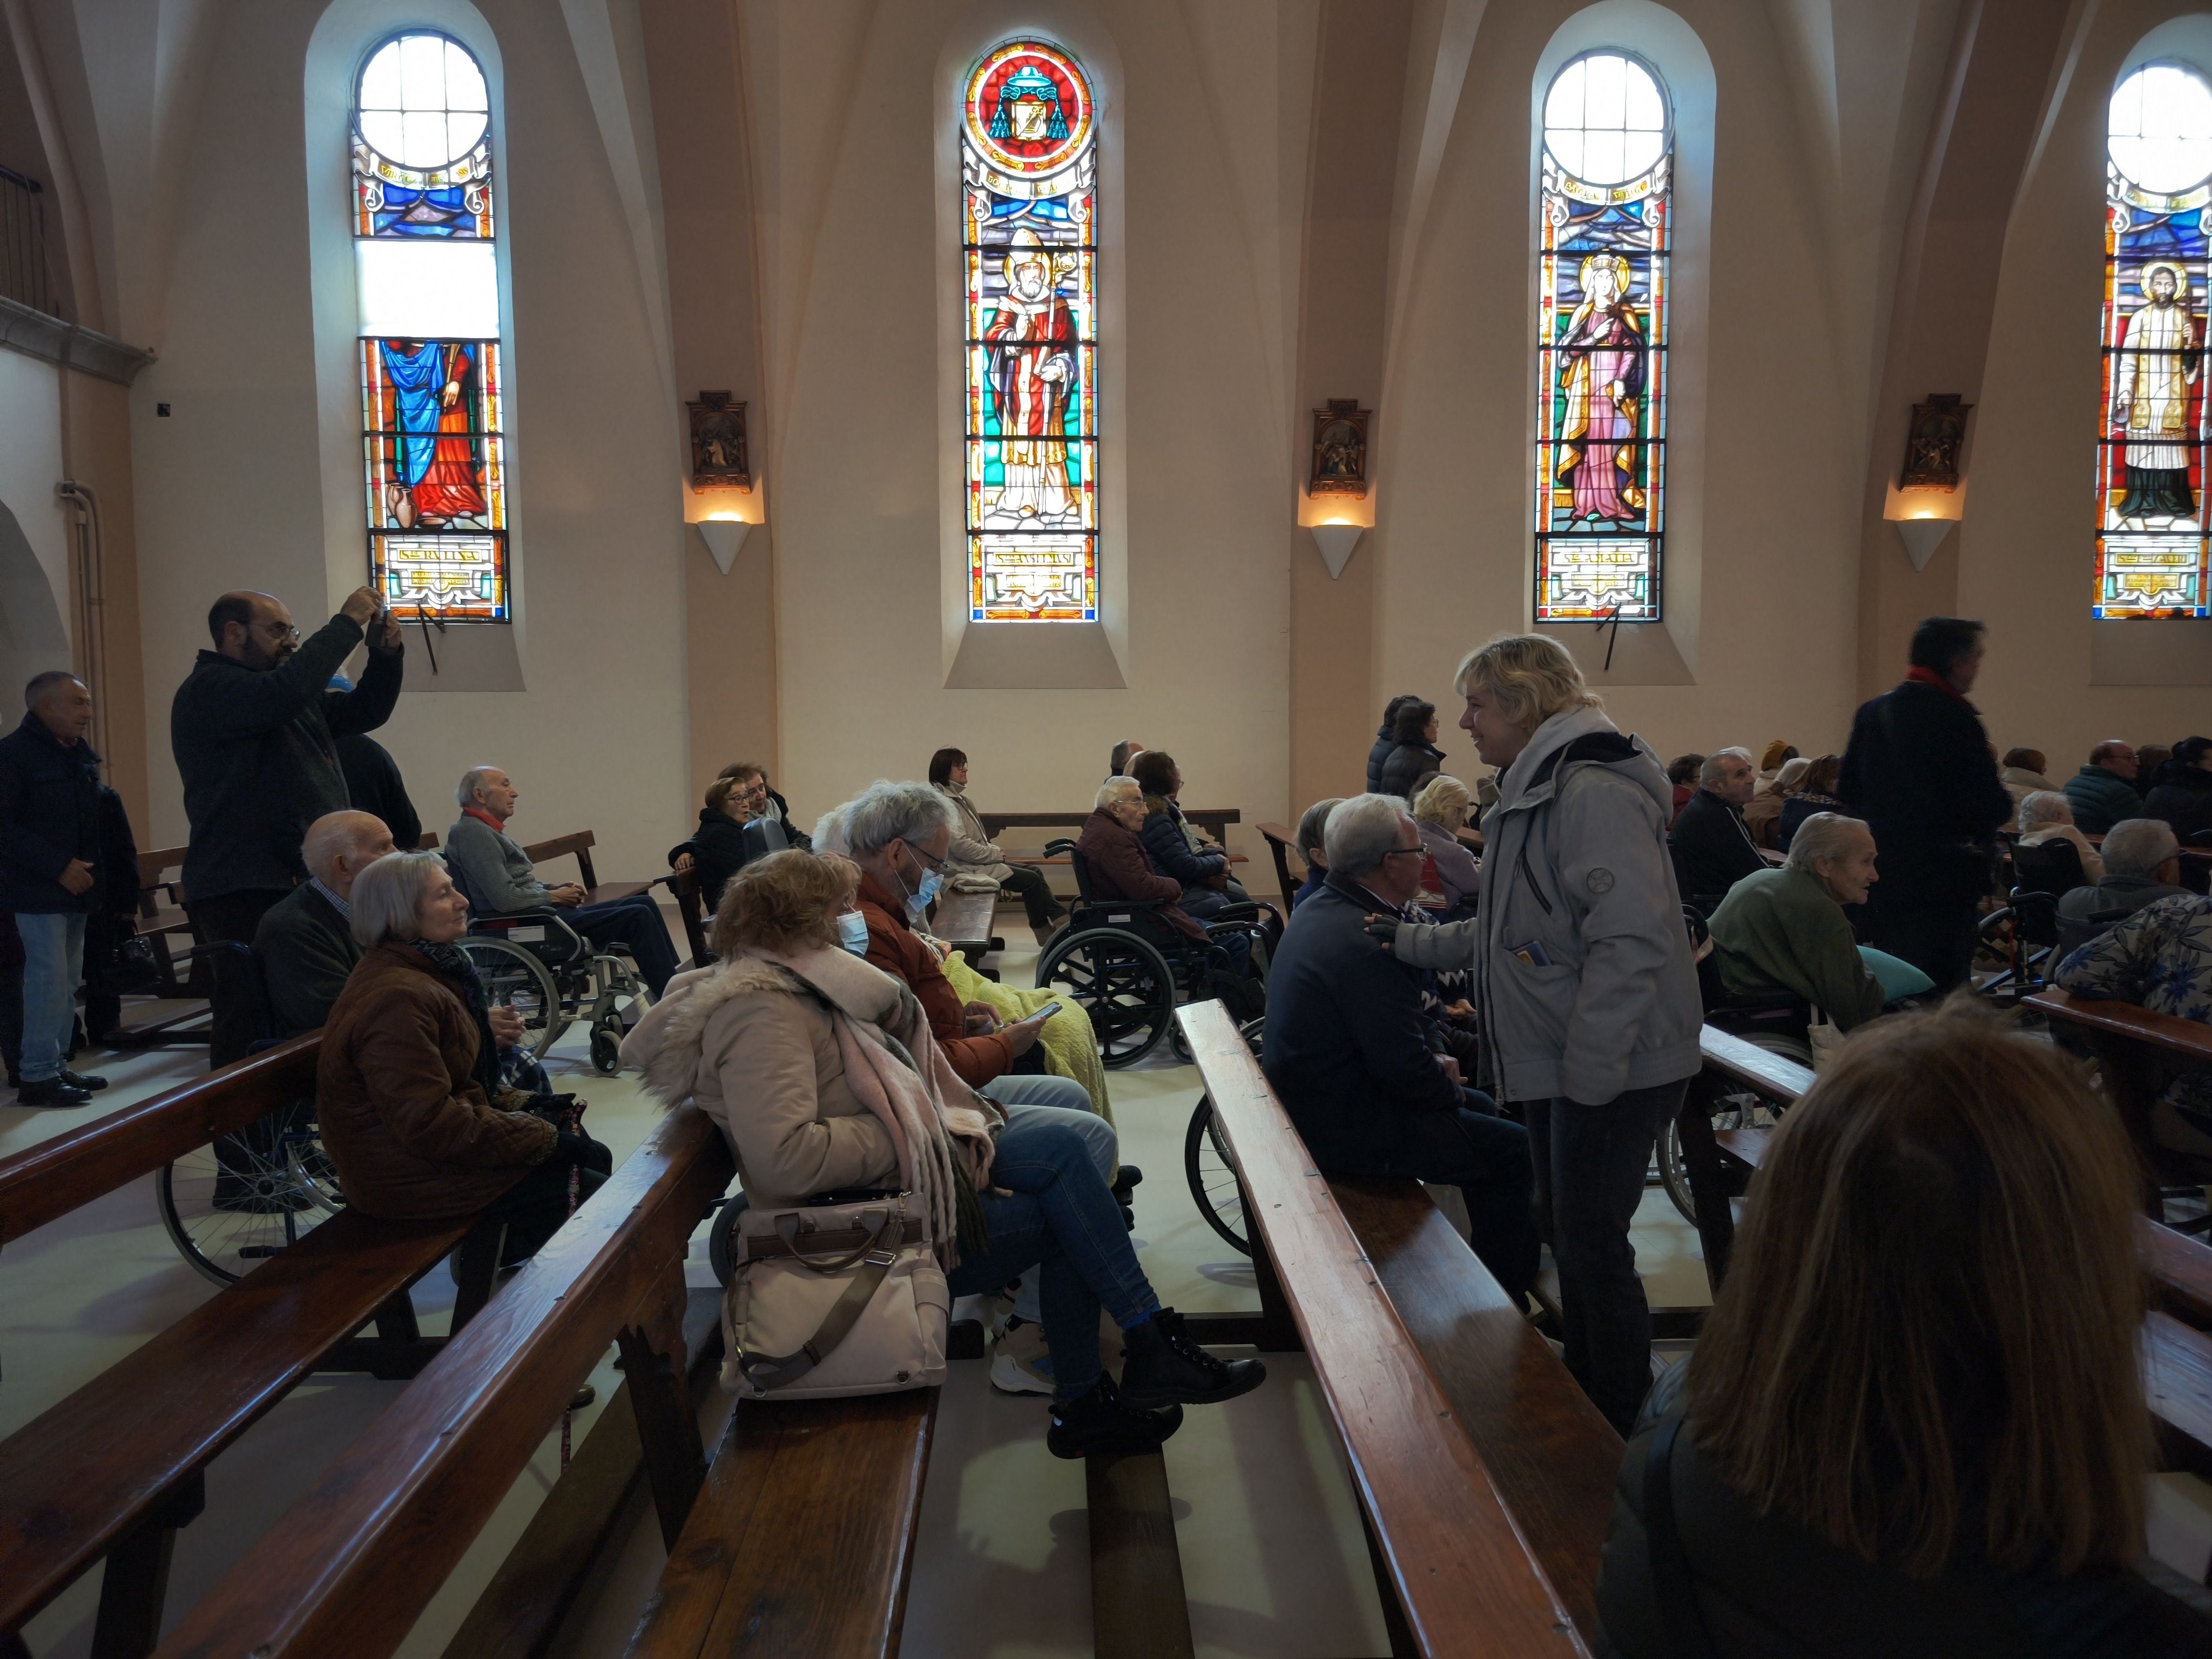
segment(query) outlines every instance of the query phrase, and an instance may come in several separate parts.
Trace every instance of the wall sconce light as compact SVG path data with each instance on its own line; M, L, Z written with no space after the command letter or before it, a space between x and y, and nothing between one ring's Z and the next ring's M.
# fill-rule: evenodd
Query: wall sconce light
M753 525L732 515L696 520L694 526L722 574L726 577Z
M1894 526L1909 560L1916 572L1922 571L1958 520L1928 515L1893 520Z
M1309 529L1333 580L1338 579L1355 547L1364 532L1365 526L1339 520L1310 526Z

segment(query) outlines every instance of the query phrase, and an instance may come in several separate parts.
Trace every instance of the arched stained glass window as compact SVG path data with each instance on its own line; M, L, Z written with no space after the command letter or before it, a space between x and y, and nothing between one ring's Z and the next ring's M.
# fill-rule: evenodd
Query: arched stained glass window
M1095 621L1097 617L1097 112L1089 79L1070 55L1043 40L1018 40L999 46L975 64L966 82L961 119L965 383L964 506L971 621Z
M2103 391L2098 464L2099 527L2094 617L2111 618L2207 616L2204 469L2207 429L2202 356L2205 333L2208 202L2212 202L2212 85L2192 66L2157 62L2135 70L2121 80L2111 101L2107 146L2106 256L2102 323Z
M1539 621L1659 620L1662 605L1672 127L1666 92L1652 69L1620 52L1596 51L1575 58L1560 70L1545 96L1538 248L1539 336L1534 504L1535 617Z
M358 76L352 121L351 172L368 549L374 581L404 617L423 612L448 621L497 622L510 618L501 341L488 85L477 59L457 40L427 31L390 38L370 52Z

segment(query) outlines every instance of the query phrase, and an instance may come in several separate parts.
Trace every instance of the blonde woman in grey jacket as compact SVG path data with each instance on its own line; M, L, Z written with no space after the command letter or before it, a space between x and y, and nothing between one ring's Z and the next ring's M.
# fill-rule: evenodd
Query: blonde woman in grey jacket
M1559 1269L1568 1368L1613 1425L1626 1434L1650 1384L1650 1317L1628 1234L1656 1139L1699 1066L1700 994L1666 842L1673 788L1650 746L1617 731L1563 647L1542 635L1510 635L1469 653L1455 682L1467 705L1458 724L1474 737L1484 763L1503 769L1498 800L1485 813L1481 911L1474 921L1440 927L1399 925L1392 948L1415 966L1473 969L1483 1048L1484 1087L1522 1108L1531 1135L1540 1217Z

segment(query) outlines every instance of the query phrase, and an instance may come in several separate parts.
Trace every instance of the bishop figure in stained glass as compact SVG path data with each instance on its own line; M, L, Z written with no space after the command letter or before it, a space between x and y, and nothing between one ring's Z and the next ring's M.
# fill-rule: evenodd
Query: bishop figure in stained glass
M1560 427L1559 480L1572 489L1569 522L1589 520L1633 524L1643 517L1643 495L1637 483L1640 409L1644 384L1643 339L1627 292L1631 278L1629 262L1619 254L1595 254L1583 262L1579 276L1584 298L1571 315L1558 347L1565 404Z
M1058 292L1059 259L1032 231L1019 228L1012 233L1004 260L1006 288L982 335L990 349L990 386L1002 440L1004 486L994 494L987 490L983 528L1074 526L1081 522L1080 507L1070 489L1066 441L1068 406L1077 390L1077 331L1070 307Z

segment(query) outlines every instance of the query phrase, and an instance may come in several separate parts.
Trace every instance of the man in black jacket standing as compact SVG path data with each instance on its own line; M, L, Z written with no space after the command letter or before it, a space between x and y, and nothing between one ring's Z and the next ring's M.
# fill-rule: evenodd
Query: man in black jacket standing
M18 1103L26 1106L73 1106L86 1103L106 1081L67 1070L62 1058L71 1044L88 916L93 907L100 858L101 783L98 757L86 739L94 708L88 689L65 671L52 671L33 678L25 692L28 713L16 731L0 740L0 904L13 912L24 951L22 1045Z
M389 718L401 688L403 668L402 633L374 588L363 586L348 597L339 614L303 642L284 605L266 593L235 592L219 598L208 615L214 650L203 650L172 703L172 744L182 781L191 836L182 875L186 909L204 939L250 942L262 916L307 875L300 854L307 828L317 818L349 805L349 792L333 740L340 734L374 730ZM241 1055L251 1041L251 1005L218 981L210 1056L217 1066ZM359 687L349 692L331 691L327 684L381 613Z
M1680 895L1708 916L1738 880L1767 866L1741 816L1755 787L1756 774L1749 753L1739 747L1718 750L1702 762L1697 789L1678 813L1668 836Z
M1270 965L1265 1071L1317 1165L1325 1173L1407 1177L1460 1186L1470 1220L1473 1248L1517 1307L1535 1278L1539 1249L1531 1210L1534 1176L1528 1130L1491 1113L1488 1097L1467 1089L1421 1006L1421 975L1365 930L1370 915L1400 920L1419 890L1423 860L1419 836L1401 799L1369 793L1342 802L1331 812L1324 836L1329 872L1321 889L1297 908Z
M1875 945L1923 969L1942 991L1965 981L1972 964L1978 903L1989 887L1995 833L2014 811L1978 713L1966 699L1984 655L1984 625L1976 620L1931 617L1917 625L1911 647L1911 665L1903 684L1858 708L1840 775L1839 791L1853 814L1867 821L1881 849L1881 878L1871 899Z

